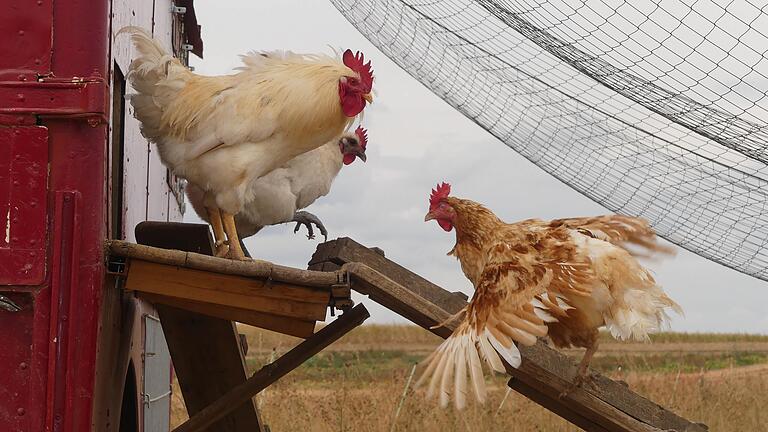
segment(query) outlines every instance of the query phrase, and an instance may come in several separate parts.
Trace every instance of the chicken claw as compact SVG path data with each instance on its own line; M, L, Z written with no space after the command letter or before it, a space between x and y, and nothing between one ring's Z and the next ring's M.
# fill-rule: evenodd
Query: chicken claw
M214 256L217 257L221 258L226 257L229 251L229 242L226 240L220 240L215 242L215 247Z
M307 239L315 239L314 231L312 225L313 224L317 227L324 238L326 242L328 233L327 230L317 216L305 211L296 211L292 220L297 223L294 229L294 233L297 233L301 226L302 225L306 226L308 232Z
M214 232L215 248L214 256L222 258L227 256L229 250L229 246L223 226L222 218L220 210L217 208L212 208L206 207L206 209L210 223Z
M578 367L577 373L573 380L573 383L560 394L559 397L561 399L567 396L577 388L583 388L585 384L593 388L594 388L594 376L588 370L588 366L598 347L598 343L596 338L587 349Z
M21 307L20 307L15 303L8 298L2 295L0 295L0 309L5 310L11 312L17 312L21 311Z
M564 390L560 393L559 398L562 399L569 395L578 388L583 388L587 386L594 389L595 387L594 379L594 375L590 373L586 372L582 373L581 370L574 378L572 383Z

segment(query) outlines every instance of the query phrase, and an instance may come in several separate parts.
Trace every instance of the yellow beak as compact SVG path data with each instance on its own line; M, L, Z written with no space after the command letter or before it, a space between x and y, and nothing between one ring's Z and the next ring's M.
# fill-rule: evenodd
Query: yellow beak
M367 93L362 96L368 103L372 103L373 102L373 98L371 93Z
M435 216L431 213L433 212L428 212L425 216L424 220L425 222L436 219L435 218Z

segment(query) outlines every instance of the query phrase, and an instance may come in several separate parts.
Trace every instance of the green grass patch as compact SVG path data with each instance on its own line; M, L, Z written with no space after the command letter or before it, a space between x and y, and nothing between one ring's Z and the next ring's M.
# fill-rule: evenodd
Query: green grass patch
M389 351L368 350L364 351L322 352L314 356L290 374L296 379L315 381L333 381L341 379L351 379L366 382L390 378L396 374L402 374L403 369L408 371L417 363L423 359L423 355L409 353L402 351ZM251 370L256 370L268 360L267 356L248 357L248 365Z
M592 368L604 373L619 372L651 372L674 373L678 372L687 373L747 366L757 364L768 363L768 354L762 353L734 352L736 353L720 354L677 353L642 355L607 355L594 358L591 364Z
M323 352L311 358L291 374L292 379L311 381L317 383L332 383L340 380L358 382L362 384L391 379L409 372L413 365L422 360L425 356L421 354L414 354L402 351L365 350L367 351ZM724 354L683 353L608 355L595 357L590 367L603 373L629 372L682 373L689 373L747 366L757 364L768 363L768 353L735 352ZM255 356L248 359L250 370L256 370L269 360L267 356ZM581 355L575 355L573 360L578 361Z
M737 333L694 333L672 332L663 332L650 335L651 343L711 343L756 342L768 342L768 335ZM600 343L615 343L620 342L615 339L606 331L600 331ZM626 341L625 343L638 343L635 341Z

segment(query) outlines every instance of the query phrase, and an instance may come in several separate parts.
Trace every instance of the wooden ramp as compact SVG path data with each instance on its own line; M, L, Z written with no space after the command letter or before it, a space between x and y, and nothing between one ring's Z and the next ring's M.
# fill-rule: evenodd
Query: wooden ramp
M614 381L597 373L594 390L577 389L564 398L558 398L562 391L568 387L576 372L576 366L569 358L540 341L535 346L519 348L524 360L518 369L506 367L511 377L508 386L587 431L621 431L644 432L659 431L702 432L707 430L706 425L691 422L631 391L625 383ZM309 263L309 269L336 272L340 270L346 273L352 289L367 295L373 300L444 338L452 334L453 326L430 329L467 305L464 295L449 292L384 257L381 252L367 248L348 238L341 238L320 245Z

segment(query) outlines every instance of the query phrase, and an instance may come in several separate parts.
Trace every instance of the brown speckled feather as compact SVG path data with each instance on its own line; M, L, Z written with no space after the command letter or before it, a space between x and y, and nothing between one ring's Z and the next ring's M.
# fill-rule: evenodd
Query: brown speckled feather
M591 347L596 343L597 329L605 325L617 339L647 340L648 333L659 329L667 318L664 308L680 311L679 306L667 296L651 275L632 255L640 255L636 249L643 248L648 252L670 252L670 248L657 244L655 234L644 219L616 215L586 218L561 219L549 222L532 219L510 224L505 223L480 204L453 197L439 197L455 213L452 222L458 240L450 253L459 259L463 272L473 284L475 292L457 329L425 362L427 366L419 382L429 381L430 396L439 389L441 406L447 405L452 395L458 409L466 404L467 374L477 399L482 402L485 398L481 358L495 371L505 372L505 364L517 368L522 360L516 344L533 345L538 337L548 335L557 346Z
M615 214L602 216L575 218L558 219L550 221L549 226L554 227L564 226L576 230L585 235L612 243L627 250L635 256L647 256L653 253L674 254L674 249L659 243L656 234L646 219ZM645 249L645 253L630 247L632 246Z
M590 296L590 288L595 278L588 256L578 253L576 246L570 240L570 229L563 227L549 227L543 223L531 220L512 224L505 224L484 207L471 201L448 197L446 201L456 210L458 217L456 223L457 243L451 253L459 259L464 273L473 284L475 292L467 308L464 320L455 331L427 361L428 365L419 383L424 382L431 377L429 389L432 395L440 386L440 404L447 404L449 394L453 393L457 407L463 407L465 396L461 391L465 377L454 374L454 368L473 371L481 366L472 363L474 357L468 351L476 350L492 369L501 372L505 371L501 358L514 368L520 365L520 355L515 343L531 345L547 334L547 324L570 308L565 298ZM476 375L470 374L473 387L483 386L483 382L476 382ZM475 389L475 394L484 394L484 390ZM461 363L470 362L468 369Z

